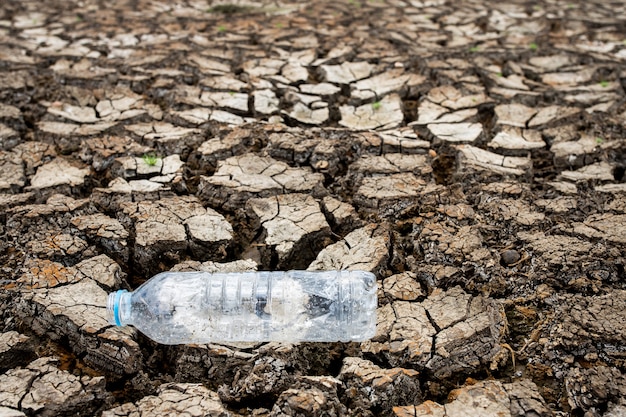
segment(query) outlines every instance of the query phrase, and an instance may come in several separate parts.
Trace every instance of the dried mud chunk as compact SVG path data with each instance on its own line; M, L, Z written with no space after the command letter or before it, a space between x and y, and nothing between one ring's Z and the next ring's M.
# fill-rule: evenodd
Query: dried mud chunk
M157 200L174 197L175 195L171 188L161 183L154 182L149 180L139 180L127 181L122 178L116 178L109 182L107 188L95 188L92 193L90 199L97 206L103 210L111 212L117 212L123 203L143 201Z
M359 227L362 227L363 223L353 206L349 204L329 196L323 198L321 205L322 209L334 232L341 234L347 233Z
M325 81L338 84L349 84L355 81L368 77L371 73L374 67L374 66L366 62L345 62L339 65L322 65L320 69Z
M529 242L529 246L546 260L550 265L572 265L580 262L580 258L586 254L592 253L594 246L593 244L574 237L559 235L546 235L542 232L518 232L517 236L524 241Z
M0 372L3 372L8 369L24 364L29 361L32 360L35 355L34 351L35 347L33 342L30 337L19 333L15 331L7 331L9 332L0 333Z
M265 115L276 113L279 111L279 107L280 101L272 90L268 89L258 90L252 93L254 110L256 112Z
M179 155L174 154L162 158L155 156L150 157L150 159L145 156L140 158L138 157L124 157L116 158L113 163L110 170L111 176L118 177L123 177L124 179L149 178L151 182L162 183L176 182L182 180L182 169L184 165Z
M81 256L84 251L88 248L88 242L79 237L64 233L55 233L44 237L41 235L39 239L31 241L26 244L26 249L32 254L42 258L71 260Z
M273 257L277 256L277 269L303 269L313 260L318 252L330 242L330 228L316 200L310 196L302 194L287 194L261 199L250 199L246 204L247 212L254 222L264 229L260 243L265 244L260 249L264 265L269 265Z
M392 93L400 93L402 89L412 76L409 74L404 74L404 69L393 69L369 78L361 80L353 84L353 89L351 96L358 99L365 100L373 98L382 97L387 94Z
M327 105L322 105L318 107L314 106L317 104L326 104L319 102L315 102L308 106L301 102L294 103L293 109L289 112L283 112L291 118L305 124L314 125L320 125L326 122L329 118L330 113Z
M565 384L568 402L573 410L581 409L585 411L603 408L609 403L617 403L626 398L626 375L622 373L619 369L605 366L598 366L587 369L577 367L569 370L565 378Z
M626 243L626 215L622 214L614 214L607 213L603 214L594 214L581 223L574 223L573 232L591 238L595 238L605 240L619 244L620 243Z
M142 363L141 354L137 345L132 339L135 330L125 329L110 329L106 309L107 293L95 282L98 280L107 283L111 282L118 283L116 265L112 260L100 256L83 262L73 267L67 267L47 261L42 261L32 266L29 272L19 279L30 286L20 290L20 295L15 310L18 317L38 335L45 335L54 340L67 339L74 353L83 356L85 361L99 368L116 374L136 372ZM99 275L103 273L101 264L108 264L105 273L114 275L108 277Z
M32 176L40 166L56 156L56 152L53 146L47 143L32 141L28 141L18 145L13 149L20 157L24 163L26 176Z
M73 240L71 236L66 233L72 217L89 212L88 200L84 199L78 200L59 194L55 194L48 198L45 204L34 204L16 207L12 208L7 211L7 233L20 243L27 244L28 242L49 239L52 243L56 235L64 235L61 240L66 241L64 245L69 242L70 246ZM54 243L51 249L55 249Z
M105 381L104 377L75 376L68 372L57 368L58 359L45 357L33 361L26 367L11 370L0 376L0 386L4 387L0 395L0 405L15 408L31 415L51 416L56 415L96 415L106 403L110 401L110 396L105 389Z
M434 354L427 366L437 378L446 378L455 373L471 371L481 367L497 368L502 348L500 344L504 337L506 322L502 306L495 301L481 296L472 298L457 286L444 293L436 290L422 304L439 330L436 335L434 342Z
M346 388L343 401L354 414L357 410L364 412L371 410L381 410L385 413L389 413L393 407L419 403L421 399L421 392L418 377L419 373L415 370L400 368L384 369L367 360L354 357L348 357L343 360L343 365L337 379L342 381Z
M143 142L147 145L158 150L160 153L168 155L177 154L185 154L201 143L203 138L201 129L187 128L175 126L169 123L159 122L141 123L130 125L126 125L125 129L133 133L142 138Z
M217 166L218 161L223 160L238 155L244 154L248 148L258 147L266 141L267 134L263 130L244 128L233 128L225 137L215 137L205 141L189 156L187 163L193 169L213 173Z
M376 273L385 268L389 255L390 238L389 231L383 226L371 224L354 231L350 233L341 241L327 247L319 253L316 259L309 265L308 270L360 270L371 271Z
M450 402L442 405L430 400L415 406L395 407L394 412L397 417L452 417L473 416L496 417L523 417L527 416L550 417L554 415L539 393L535 384L529 380L520 380L512 383L504 384L499 381L482 381L475 384L454 390L449 395Z
M428 317L425 309L418 303L402 301L396 301L377 309L377 319L376 334L371 341L361 343L362 351L377 354L382 352L392 366L407 366L424 368L430 358L433 345L433 337L436 332Z
M47 333L54 339L58 339L68 332L77 332L68 336L78 338L83 333L94 334L108 326L104 302L107 295L92 279L84 279L69 285L44 289L37 289L21 294L24 300L31 303L41 314L35 318L32 328L39 334ZM64 330L61 317L70 321L72 326ZM58 323L50 322L59 319ZM20 307L28 307L20 305Z
M94 240L107 251L108 254L125 262L128 262L129 252L127 241L129 234L119 221L100 213L90 215L74 217L71 222L77 229L86 234L88 238Z
M308 168L293 168L284 163L268 157L262 157L251 154L244 155L232 157L218 163L218 168L214 175L209 177L202 176L199 184L198 193L201 198L213 206L235 211L243 207L248 199L256 197L266 197L285 193L310 191L322 189L323 175L311 172Z
M459 151L457 159L459 163L459 171L463 172L469 169L485 170L495 174L521 176L528 173L532 165L530 157L519 157L505 156L494 153L469 145L458 145L457 148Z
M233 415L225 409L216 393L209 390L200 384L178 383L170 383L159 386L156 395L145 397L135 403L127 403L120 406L103 412L102 417L128 417L139 416L148 417L171 416L200 416L229 417Z
M382 289L384 294L391 299L394 299L404 301L413 301L424 295L420 285L416 279L416 274L412 272L405 272L399 274L393 275L385 279L382 284Z
M20 136L18 132L2 123L0 123L0 149L4 149L7 150L12 148L16 146L20 141ZM1 113L0 117L2 117Z
M580 112L580 109L574 107L570 107L556 106L556 105L540 109L528 123L528 127L532 128L533 127L545 125L561 119L570 117Z
M347 410L338 397L337 390L339 383L335 378L326 376L312 377L301 377L292 387L282 392L275 403L269 415L271 417L287 416L318 417L326 416L331 417L338 417L346 415Z
M20 411L13 408L6 407L0 406L0 416L3 417L27 417L25 416L27 415Z
M120 215L124 223L133 223L135 239L134 246L134 257L139 266L145 270L154 272L155 268L154 261L161 256L171 257L175 260L182 252L188 248L197 256L204 258L225 256L227 247L232 239L232 227L223 216L209 208L204 208L194 196L168 198L153 202L147 201L136 203L122 203L120 206L123 211Z
M479 123L439 123L435 124L428 124L427 127L430 132L438 139L445 142L473 142L483 133L483 126Z
M294 384L295 378L290 370L291 365L281 358L269 356L264 356L255 360L251 369L246 373L242 372L235 379L231 387L222 387L219 392L222 400L231 403L236 403L262 397L269 395L276 395Z
M109 167L115 158L127 154L139 154L149 152L150 148L139 144L127 137L111 136L103 138L100 137L87 139L81 143L80 158L85 162L91 164L95 171L99 172L103 171Z
M550 147L550 151L554 154L554 163L559 169L560 167L567 168L579 168L583 166L591 159L591 155L599 149L596 138L588 135L583 135L581 138L575 141L568 141L555 143Z
M544 148L547 144L542 140L540 132L532 130L524 129L513 127L504 126L502 130L496 134L494 138L488 143L488 146L495 149L503 148L508 150L521 151Z
M86 176L90 174L90 169L77 167L64 158L57 157L52 161L38 168L36 174L31 180L31 185L27 188L33 190L39 190L49 188L58 188L62 190L70 187L83 186Z
M561 297L554 318L544 328L540 342L541 346L550 357L554 357L553 352L560 355L569 354L591 360L595 357L601 356L603 362L613 365L624 366L623 354L618 347L626 338L626 324L623 318L626 310L626 290L612 290L609 294L591 297L578 295Z
M34 199L34 193L30 192L29 193L11 194L0 194L0 217L4 220L7 213L11 208L18 206L30 205Z
M571 181L614 181L614 166L607 162L599 162L594 164L588 165L574 171L568 170L561 172L557 179L563 179Z
M404 118L402 111L402 105L400 97L396 94L391 94L374 103L367 104L357 107L346 105L340 107L341 118L339 124L348 128L356 130L383 129L389 129L400 125Z
M497 221L514 221L522 225L530 226L543 221L545 218L545 214L532 210L530 204L518 199L500 199L498 200L494 200L486 204L481 208L490 212Z
M457 260L474 259L481 259L486 256L483 244L483 239L479 228L475 226L462 226L459 228L447 225L444 223L436 222L438 223L426 223L414 244L418 249L439 256L443 255L452 256ZM428 241L437 243L436 246L429 245ZM437 255L437 251L442 254Z
M413 206L417 205L420 193L426 184L426 182L411 173L398 173L400 174L382 175L378 175L364 178L354 196L354 204L365 208L377 210L381 213L385 213L389 215L394 215L400 210L405 209L408 205Z
M222 384L231 384L235 377L249 368L250 360L256 356L252 353L249 353L233 348L220 345L209 345L189 345L181 346L175 350L175 377L177 381L196 382L203 382L211 387L216 387ZM221 269L220 272L226 272L227 270Z
M317 136L322 132L311 131L305 132L304 131L291 131L271 134L269 138L269 146L268 153L274 158L301 165L308 164L318 171L323 172L331 176L337 174L345 162L351 155L352 138L335 137L329 138Z
M390 153L386 153L382 155L363 155L348 167L350 171L349 175L368 174L391 174L407 172L411 172L417 175L427 174L433 171L426 155L414 154Z
M105 255L98 255L76 264L75 268L84 275L91 278L106 288L111 289L118 288L121 284L122 277L124 274L120 266L112 259Z
M537 110L518 103L514 103L510 104L497 105L494 110L497 118L497 123L500 124L525 128L528 122L537 112Z
M235 272L256 271L258 266L257 263L249 259L239 260L225 263L221 263L210 261L205 262L193 261L185 261L175 265L169 271L200 271L213 273L220 272L226 273L231 272Z
M0 191L4 191L19 192L22 187L26 184L26 178L22 160L17 153L10 151L8 152L0 151Z
M48 142L52 141L59 149L63 153L69 153L79 150L82 142L85 136L90 136L99 134L116 125L116 122L105 122L93 124L87 124L79 125L70 123L66 123L45 121L40 121L37 125L39 136L43 142Z

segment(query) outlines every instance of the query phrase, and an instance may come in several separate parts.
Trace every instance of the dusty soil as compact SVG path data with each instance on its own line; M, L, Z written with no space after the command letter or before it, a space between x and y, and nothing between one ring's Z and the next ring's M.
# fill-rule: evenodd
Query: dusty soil
M104 415L319 416L359 415L434 416L626 416L626 93L626 3L601 1L399 1L233 2L141 0L4 1L0 10L0 416ZM106 319L106 293L120 288L133 289L157 272L168 270L237 271L307 269L364 269L377 274L379 289L377 336L365 343L329 343L160 346L132 328L113 328Z

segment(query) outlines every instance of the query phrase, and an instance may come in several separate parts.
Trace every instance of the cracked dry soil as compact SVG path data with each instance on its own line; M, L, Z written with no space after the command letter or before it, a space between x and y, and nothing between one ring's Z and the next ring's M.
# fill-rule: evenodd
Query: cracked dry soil
M344 416L626 416L626 95L626 3L613 1L341 0L332 2L165 0L2 1L0 10L0 416ZM378 275L379 297L377 335L366 343L328 343L159 346L131 328L116 329L108 324L105 307L107 293L120 288L133 289L157 272L168 270L237 271L289 269L365 269Z

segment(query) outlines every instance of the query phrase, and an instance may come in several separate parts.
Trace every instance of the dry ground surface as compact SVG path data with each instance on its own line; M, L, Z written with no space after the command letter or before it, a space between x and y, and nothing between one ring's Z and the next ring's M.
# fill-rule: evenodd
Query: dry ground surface
M3 0L0 9L0 416L203 416L553 416L626 416L626 100L626 3L606 1L348 0L301 2L210 3L205 0L50 0ZM120 288L133 289L157 272L168 270L236 271L290 269L366 269L380 280L377 336L365 343L329 343L160 346L130 328L113 328L106 319L106 294Z

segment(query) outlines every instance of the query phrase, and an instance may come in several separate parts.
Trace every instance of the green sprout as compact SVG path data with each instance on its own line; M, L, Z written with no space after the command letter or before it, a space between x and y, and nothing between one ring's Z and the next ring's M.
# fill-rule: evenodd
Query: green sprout
M533 51L535 51L539 48L538 47L537 43L533 42L529 44L529 49Z
M609 83L607 80L601 80L599 84L600 84L600 86L604 88L608 87Z
M146 165L151 166L155 166L157 163L159 159L160 158L153 153L147 153L149 154L144 154L142 157L142 159Z
M220 25L217 27L217 31L221 33L225 32L226 30L226 26L224 25Z
M604 141L605 140L601 137L596 137L596 139L595 139L597 144L602 144Z
M474 52L478 52L479 50L478 46L474 46L470 48L469 51L469 52L474 53Z
M275 24L275 27L278 29L282 29L284 26L285 25L281 22L279 22Z
M372 103L372 109L376 111L380 109L382 107L382 103L380 101L376 101Z
M503 73L502 72L498 72L496 75L499 77L503 77Z
M233 96L237 93L233 91L229 91L228 94L231 96Z

